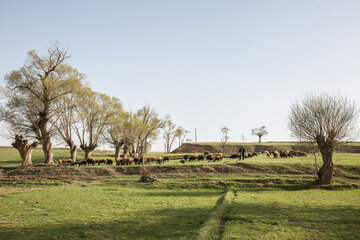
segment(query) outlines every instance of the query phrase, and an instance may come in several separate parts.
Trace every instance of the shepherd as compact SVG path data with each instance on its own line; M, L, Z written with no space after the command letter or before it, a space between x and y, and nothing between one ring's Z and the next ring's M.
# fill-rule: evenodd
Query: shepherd
M244 160L245 156L245 150L244 146L241 146L239 150L239 154L240 154L239 160Z

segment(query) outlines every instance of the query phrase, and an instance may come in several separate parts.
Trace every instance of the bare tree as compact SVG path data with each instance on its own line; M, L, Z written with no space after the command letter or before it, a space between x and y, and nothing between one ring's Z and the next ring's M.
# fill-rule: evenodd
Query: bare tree
M190 132L190 131L183 129L185 128L179 127L176 129L176 133L175 134L178 139L179 145L180 147L183 144L186 139L186 137ZM188 142L187 140L186 142Z
M165 151L165 153L170 153L172 146L177 137L175 127L176 129L176 125L170 120L170 116L166 116L165 118L165 122L163 130L163 136Z
M10 125L13 132L17 134L21 134L25 137L38 140L42 147L44 154L46 164L54 164L53 159L53 152L51 138L55 132L54 127L50 120L58 115L59 110L55 103L57 102L59 98L68 94L76 91L81 84L80 74L65 62L70 56L67 51L59 48L57 44L48 50L47 56L41 57L34 51L28 52L27 59L24 65L17 71L13 71L5 76L6 88L8 90L6 106L1 111L2 119Z
M226 152L225 151L225 148L226 144L230 138L228 135L229 129L227 127L223 127L221 130L222 135L221 139L222 147L222 153Z
M258 136L259 138L259 143L261 143L261 138L266 135L268 134L268 132L265 126L261 126L263 127L253 129L251 130L251 134L254 135Z
M331 184L332 180L334 167L333 160L333 153L336 146L343 141L346 141L356 137L357 131L356 125L357 123L359 112L355 103L351 101L345 96L322 93L318 95L311 94L306 95L301 101L297 101L291 106L289 116L288 126L293 137L304 140L308 142L315 142L321 154L323 162L322 166L317 172L319 184Z

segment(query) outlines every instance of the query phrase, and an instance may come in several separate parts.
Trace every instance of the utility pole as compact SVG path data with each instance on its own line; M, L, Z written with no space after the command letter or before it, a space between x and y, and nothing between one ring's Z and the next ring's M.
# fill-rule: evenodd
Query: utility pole
M195 127L195 143L197 143L197 129Z

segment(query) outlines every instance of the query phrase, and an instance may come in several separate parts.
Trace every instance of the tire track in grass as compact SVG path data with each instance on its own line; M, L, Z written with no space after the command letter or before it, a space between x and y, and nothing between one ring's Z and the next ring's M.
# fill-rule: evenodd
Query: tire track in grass
M222 228L224 224L223 220L228 212L230 206L235 196L235 194L233 190L228 190L224 196L220 198L214 210L209 216L208 218L200 229L199 232L197 240L207 240L220 239L221 235Z

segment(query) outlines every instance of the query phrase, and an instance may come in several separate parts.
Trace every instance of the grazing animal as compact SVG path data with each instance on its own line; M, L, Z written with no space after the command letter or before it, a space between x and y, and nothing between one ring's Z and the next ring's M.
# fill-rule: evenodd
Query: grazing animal
M277 151L273 151L273 154L274 158L278 158L279 156L279 152Z
M287 158L288 156L288 154L286 152L282 151L280 151L280 157L283 158Z
M164 161L163 157L157 157L157 159L156 163L159 164L164 163Z
M180 161L180 163L184 164L186 161L185 157L184 159L183 157Z
M164 162L167 161L171 160L170 159L169 156L164 156L166 157L163 157Z
M268 156L266 157L270 157L270 155L271 155L269 151L265 151L264 153Z
M106 160L104 159L100 159L102 160L97 160L97 163L98 165L102 164L106 164Z
M89 158L86 160L88 167L90 165L94 166L95 164L95 160L91 158Z
M207 156L206 154L206 159L209 161L214 161L215 158L214 157L212 154L208 154Z
M204 160L205 156L204 158L204 155L199 155L198 161L203 160Z
M120 158L116 158L115 161L117 166L119 166L121 163L121 159Z
M205 151L204 154L205 155L207 155L212 154L208 151Z
M109 165L113 165L113 160L111 159L106 159L106 164L104 159L103 162L104 160L104 164Z
M194 161L198 159L198 155L192 155L190 156L189 156L188 160L190 161Z
M83 165L86 166L87 164L87 160L82 160L79 164L79 166Z
M213 161L215 162L216 161L221 161L223 158L222 154L219 154L215 156Z

